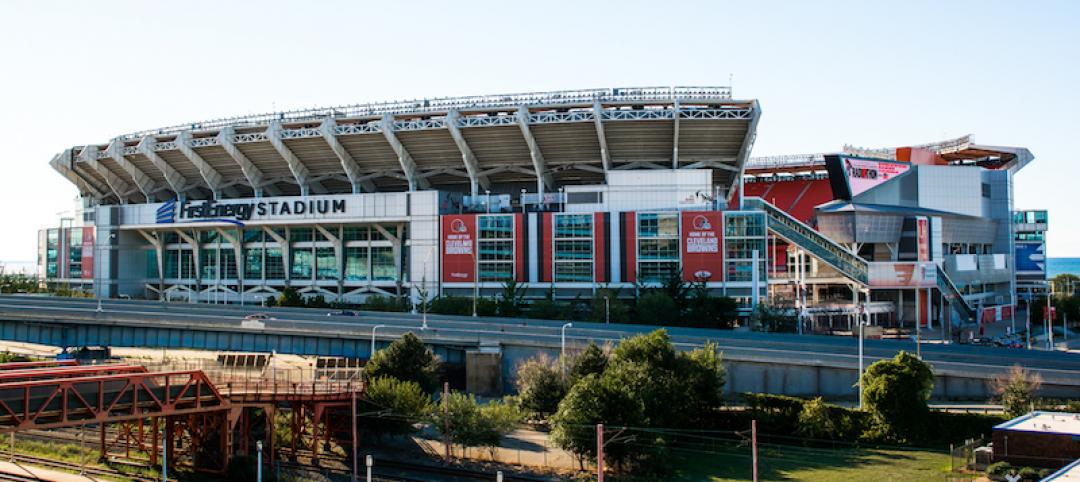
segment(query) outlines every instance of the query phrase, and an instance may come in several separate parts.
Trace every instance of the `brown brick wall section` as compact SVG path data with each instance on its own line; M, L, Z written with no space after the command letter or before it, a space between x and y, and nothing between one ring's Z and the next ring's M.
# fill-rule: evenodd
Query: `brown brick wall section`
M1080 438L1068 435L1018 431L996 429L993 433L993 443L994 461L1006 461L1013 465L1058 468L1080 458Z

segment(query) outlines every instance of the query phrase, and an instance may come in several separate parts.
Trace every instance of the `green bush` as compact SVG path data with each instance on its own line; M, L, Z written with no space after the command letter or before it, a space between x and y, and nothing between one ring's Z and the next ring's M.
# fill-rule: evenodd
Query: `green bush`
M381 377L391 377L398 380L416 382L427 393L433 392L438 386L438 378L440 362L433 352L413 333L409 332L393 342L387 348L377 351L370 359L364 370L364 376L369 381L375 380Z
M362 310L372 311L393 312L406 312L410 311L411 307L408 301L405 297L376 295L369 295L360 306Z
M449 315L456 315L467 316L472 314L472 298L453 296L446 296L442 296L431 301L428 309L429 313Z
M639 323L657 325L678 325L680 322L680 310L675 300L665 293L661 291L650 291L641 297L636 304L636 318Z
M1001 476L1006 474L1014 468L1009 462L1003 461L995 462L989 465L986 470L987 475L997 476Z
M909 353L901 351L892 360L880 360L870 365L863 375L863 404L872 416L872 423L867 429L866 438L875 441L893 440L902 442L920 439L925 432L929 409L927 402L934 384L933 372L928 364Z
M545 418L554 413L558 409L558 405L565 395L568 389L567 381L563 376L560 369L553 360L543 354L537 357L532 358L519 365L516 372L517 376L516 381L521 408L540 418Z
M382 434L407 434L415 431L415 423L432 412L433 407L430 395L415 381L402 381L395 378L385 376L372 379L365 388L364 412L369 414L362 423L363 428Z

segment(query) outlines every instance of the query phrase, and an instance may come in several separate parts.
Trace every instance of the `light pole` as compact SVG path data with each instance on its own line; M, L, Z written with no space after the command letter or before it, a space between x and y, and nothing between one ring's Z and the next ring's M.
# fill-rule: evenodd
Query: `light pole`
M366 482L372 482L372 474L373 460L373 456L369 454L370 455L366 455Z
M381 325L376 325L372 327L371 334L371 345L370 356L373 357L375 353L376 334L376 330L379 328L385 327L386 325L379 324Z
M609 324L610 322L610 310L609 295L605 293L605 324Z
M565 372L565 360L566 338L566 329L573 327L572 323L567 322L561 328L561 346L560 357L561 363Z
M523 215L526 214L526 208L525 199L526 189L522 187L521 192L521 196L519 199L520 205L521 203L522 213Z
M423 274L421 283L423 290L423 296L422 305L423 309L422 316L422 330L426 330L428 328L427 321L428 299L427 285L426 280L427 266L433 254L434 249L432 246L428 251L423 264Z
M262 482L262 456L263 444L261 440L256 442L257 454L257 477L256 482Z
M863 410L863 382L864 360L864 323L863 316L866 311L866 307L864 303L860 308L860 313L857 319L858 333L858 393L858 406L859 410Z

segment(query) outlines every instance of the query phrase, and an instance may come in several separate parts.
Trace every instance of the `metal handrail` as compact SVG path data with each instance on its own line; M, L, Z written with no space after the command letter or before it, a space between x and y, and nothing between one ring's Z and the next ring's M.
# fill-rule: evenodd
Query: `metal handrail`
M563 91L453 97L380 102L283 111L268 113L214 119L134 132L116 137L122 140L136 139L149 135L174 133L187 130L210 129L231 126L237 127L265 124L272 121L288 122L326 118L379 117L386 115L423 114L462 109L486 110L529 105L558 105L581 104L589 106L594 102L701 101L731 101L731 88L726 86L677 86L673 87L640 87L568 90Z

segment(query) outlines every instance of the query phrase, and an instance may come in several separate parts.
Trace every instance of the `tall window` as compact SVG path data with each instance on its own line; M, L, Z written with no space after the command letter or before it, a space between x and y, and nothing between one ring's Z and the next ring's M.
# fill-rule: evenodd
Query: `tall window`
M478 247L479 257L477 261L480 281L507 281L512 279L514 274L514 246L513 215L479 215L478 220Z
M235 252L231 247L224 247L219 251L220 265L220 271L222 279L231 280L237 279L236 259Z
M554 265L553 278L555 282L591 282L593 278L593 214L553 214L554 220L554 246L553 253Z
M201 279L205 281L210 280L216 280L218 277L218 250L214 247L204 247L200 252L200 262L202 273Z
M291 277L295 280L302 280L311 279L312 275L313 255L311 248L293 248L292 255Z
M725 265L727 273L727 281L753 281L753 251L758 251L758 261L759 279L763 284L766 280L767 268L767 259L765 231L765 219L763 213L754 213L741 212L737 213L726 213L724 225Z
M679 243L679 213L638 213L638 275L640 280L644 282L656 282L661 281L679 272L680 266Z
M386 246L371 247L372 276L374 281L392 281L396 280L397 276L392 247Z
M58 229L50 229L46 231L46 277L51 278L56 278L58 275L58 248L59 244Z
M82 228L74 228L69 230L68 255L68 278L80 278L82 275L82 235L83 233Z
M182 248L180 251L180 278L187 279L195 279L195 265L193 251L190 249L186 249Z
M360 246L362 247L346 247L345 281L367 281L370 275L369 270L368 247ZM345 228L347 233L349 228Z
M272 280L281 280L285 278L284 262L281 248L273 247L267 247L264 254L265 260L265 279Z
M245 255L245 259L244 278L250 280L256 280L262 278L263 272L262 264L264 251L263 248L247 248Z
M337 259L333 247L317 247L315 255L317 280L336 280L338 275Z

